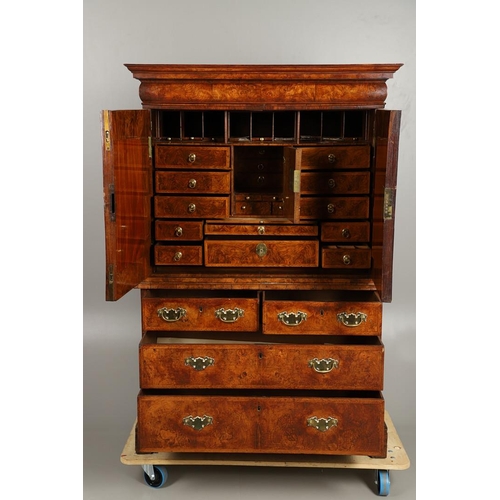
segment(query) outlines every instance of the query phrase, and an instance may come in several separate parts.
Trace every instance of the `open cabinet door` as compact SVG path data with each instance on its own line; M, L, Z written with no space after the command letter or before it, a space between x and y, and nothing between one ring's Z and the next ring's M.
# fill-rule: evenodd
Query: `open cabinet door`
M300 148L284 147L283 153L284 169L284 216L288 218L291 222L298 223L300 220L300 185L301 163L301 157L302 151Z
M374 282L383 302L392 302L392 280L396 191L397 171L401 111L375 110L375 125L373 138L375 174L373 213L372 253L373 259L373 276Z
M103 111L101 116L102 126L103 169L104 179L104 204L106 259L106 300L111 301L117 300L141 282L150 272L151 223L152 163L150 148L150 110L128 110L126 111Z

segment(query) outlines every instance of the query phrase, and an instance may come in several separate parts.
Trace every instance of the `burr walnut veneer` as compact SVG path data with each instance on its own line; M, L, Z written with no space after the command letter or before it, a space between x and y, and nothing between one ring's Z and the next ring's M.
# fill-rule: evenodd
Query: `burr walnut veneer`
M141 110L102 111L106 253L106 299L117 300L134 287L141 289L142 337L139 346L139 391L137 405L136 452L259 453L386 456L383 396L384 348L382 341L382 303L392 299L392 263L400 112L384 110L388 81L400 64L263 66L223 65L165 65L135 64L126 66L140 83Z

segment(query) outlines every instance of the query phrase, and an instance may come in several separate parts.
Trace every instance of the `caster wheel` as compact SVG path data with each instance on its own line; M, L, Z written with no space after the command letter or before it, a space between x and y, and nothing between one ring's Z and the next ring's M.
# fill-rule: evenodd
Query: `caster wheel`
M379 496L388 496L390 489L390 479L388 470L377 470L377 477L376 481L377 487L377 492Z
M162 466L153 466L155 477L153 481L145 471L144 474L144 479L147 485L153 488L158 488L162 487L165 483L167 479L168 475L166 468Z

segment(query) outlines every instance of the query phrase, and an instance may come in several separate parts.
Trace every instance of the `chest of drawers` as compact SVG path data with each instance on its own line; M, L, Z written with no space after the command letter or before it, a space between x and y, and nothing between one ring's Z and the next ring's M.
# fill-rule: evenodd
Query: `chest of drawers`
M139 347L139 391L137 402L136 452L301 454L386 456L387 431L384 422L384 349L382 337L383 303L391 301L393 244L400 111L385 111L386 82L401 65L249 66L126 65L140 84L141 110L102 112L106 253L106 300L117 300L134 287L141 290L142 329Z

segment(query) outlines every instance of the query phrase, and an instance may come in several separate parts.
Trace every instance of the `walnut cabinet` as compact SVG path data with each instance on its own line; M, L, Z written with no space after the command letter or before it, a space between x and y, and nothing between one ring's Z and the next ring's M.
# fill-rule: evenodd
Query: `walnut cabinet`
M134 287L141 290L142 329L138 352L140 389L137 399L136 452L259 453L386 456L387 431L384 422L384 349L382 337L383 303L391 301L393 246L400 111L385 110L387 83L400 64L279 66L130 64L126 66L139 82L140 110L102 111L106 256L106 299L116 301Z

